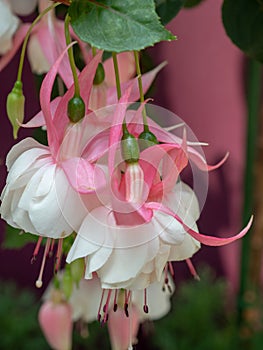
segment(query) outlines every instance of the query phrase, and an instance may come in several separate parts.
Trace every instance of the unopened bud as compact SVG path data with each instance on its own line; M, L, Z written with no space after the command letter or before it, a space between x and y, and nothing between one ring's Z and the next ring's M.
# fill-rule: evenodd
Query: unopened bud
M141 151L147 148L156 144L158 144L158 142L157 138L152 132L148 130L149 131L144 131L139 135L138 140L139 138L139 143Z
M68 105L67 113L69 118L71 122L76 123L80 121L85 115L85 104L83 100L80 96L75 96L69 100Z
M136 138L131 134L127 131L125 131L122 138L122 155L125 162L129 163L133 163L138 162L140 156L140 152L138 143Z
M17 134L20 127L19 123L22 124L23 122L24 116L24 112L25 98L23 94L22 83L21 81L16 81L12 90L9 94L7 98L6 109L7 107L7 114L13 128L13 135L15 139L17 138Z
M93 82L94 85L98 85L102 83L104 81L105 77L105 73L104 68L102 63L99 63L97 68Z

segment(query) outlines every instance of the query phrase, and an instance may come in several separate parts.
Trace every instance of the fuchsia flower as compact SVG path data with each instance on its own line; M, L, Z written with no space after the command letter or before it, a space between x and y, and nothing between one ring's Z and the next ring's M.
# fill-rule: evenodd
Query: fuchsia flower
M48 239L44 259L47 255L50 245L50 239L61 239L69 235L78 228L86 213L87 208L91 208L97 200L91 197L95 190L94 185L94 177L103 184L103 173L99 168L94 166L88 157L84 158L81 157L84 145L80 142L86 132L96 133L99 129L86 129L87 117L76 124L70 123L67 114L67 105L74 92L73 85L64 96L57 98L51 105L50 97L53 84L60 63L66 51L64 51L46 76L41 87L40 100L42 111L27 126L36 126L44 120L47 127L48 146L44 146L31 138L27 138L17 144L12 148L7 157L7 167L9 172L6 185L1 196L1 215L9 224L13 226ZM79 77L81 93L89 95L97 65L100 60L100 54L98 54L83 71ZM91 196L87 202L86 198L87 193ZM42 284L40 277L38 285ZM94 153L89 154L94 158ZM96 150L99 154L99 146Z
M31 66L33 72L37 74L42 74L48 72L50 68L55 62L66 46L64 31L64 22L56 18L54 9L46 14L34 28L28 43L28 56ZM9 45L9 50L5 52L5 55L0 60L0 71L10 62L18 50L23 41L30 26L30 23L22 23L18 28L14 36L12 44ZM72 78L70 74L70 67L67 58L64 58L58 68L59 73L68 88L72 83ZM41 12L51 4L48 0L39 0L39 12Z
M114 162L120 143L122 132L122 120L129 114L134 116L134 121L141 113L141 109L136 112L126 112L130 90L127 90L116 108L109 137L109 177L110 175L108 202L95 208L88 213L79 230L76 238L67 257L67 263L82 257L86 257L86 267L85 278L92 278L92 274L96 271L101 281L102 287L106 289L114 289L123 288L129 290L143 289L155 281L159 281L163 270L168 262L189 259L200 247L200 243L214 246L218 246L230 243L241 237L249 230L252 219L248 224L239 234L229 238L219 238L198 234L196 223L200 213L195 195L191 189L181 182L176 184L180 173L188 163L189 156L200 166L207 170L209 168L205 161L198 153L188 146L185 138L179 142L175 142L173 137L167 142L167 132L163 131L164 143L151 146L141 152L139 161L132 165L139 170L134 172L135 176L127 176L131 167L120 159L120 166L114 167ZM132 123L128 127L131 134L134 127ZM159 135L163 132L159 129Z
M169 274L162 273L160 282L156 282L150 285L147 291L147 301L148 313L144 312L145 294L144 290L138 290L129 295L124 291L112 291L110 298L101 288L100 281L95 273L90 281L82 279L79 284L74 286L72 293L68 301L68 305L71 309L71 316L72 322L80 322L83 328L83 322L90 323L99 318L102 323L107 322L111 343L112 349L117 350L127 350L128 346L137 342L138 325L146 320L157 320L164 316L170 311L171 305L170 299L174 290L174 284L172 279ZM60 289L55 289L52 281L44 295L44 303L42 307L50 302L54 297L59 296L62 302L64 300L63 293ZM59 281L63 280L63 271L59 275ZM50 324L56 320L51 317ZM168 284L170 289L164 287ZM168 283L164 281L168 277Z

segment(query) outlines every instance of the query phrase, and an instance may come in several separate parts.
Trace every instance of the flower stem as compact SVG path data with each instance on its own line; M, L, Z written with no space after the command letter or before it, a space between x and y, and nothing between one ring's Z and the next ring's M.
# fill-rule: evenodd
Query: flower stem
M48 7L42 12L37 16L30 26L25 37L22 48L21 52L19 65L17 77L17 81L21 81L22 77L22 73L24 62L25 55L26 49L27 44L31 33L34 27L42 18L44 16L50 11L59 5L61 4L59 3L55 3Z
M92 47L92 56L95 57L96 55L96 48L94 47Z
M140 95L140 100L142 104L144 101L144 95L143 91L142 78L140 66L139 57L139 53L138 51L134 51L135 62L136 66L136 70L137 74L139 91ZM147 119L146 111L145 106L142 111L143 121L144 127L144 131L146 132L150 131L149 130Z
M71 46L68 50L68 53L70 65L73 77L74 83L74 90L75 88L74 95L76 97L80 97L80 89L78 79L77 71L74 58L73 49ZM68 46L71 42L70 32L69 29L70 20L70 16L67 14L65 18L65 35L66 43Z
M112 54L114 67L116 83L117 94L118 100L120 99L122 94L121 92L121 88L119 72L118 64L117 55L114 51Z

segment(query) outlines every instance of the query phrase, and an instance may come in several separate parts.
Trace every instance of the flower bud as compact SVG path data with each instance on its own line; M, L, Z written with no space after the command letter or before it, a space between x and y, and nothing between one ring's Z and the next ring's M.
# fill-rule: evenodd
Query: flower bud
M68 105L67 113L69 118L71 122L76 123L80 121L85 115L85 104L83 100L80 96L75 96L69 100Z
M98 85L102 83L104 81L105 77L105 73L104 68L102 63L99 63L97 68L93 82L94 85Z
M139 140L140 149L141 151L153 145L158 144L158 142L157 138L152 132L148 130L149 131L144 131L140 134L138 138Z
M134 136L127 131L124 131L122 139L122 155L125 162L129 163L133 163L138 162L140 156L140 152L137 140Z
M40 326L44 334L47 341L53 349L58 350L70 350L72 341L72 330L73 326L72 321L72 313L71 306L67 303L64 302L56 303L50 300L44 302L39 311L38 318Z
M81 279L83 278L85 266L84 258L80 258L71 262L69 266L70 266L71 275L74 282L78 285Z
M25 98L23 94L22 83L21 81L16 81L12 90L9 94L7 98L6 109L7 107L7 114L13 128L13 135L16 140L17 137L17 133L20 127L19 123L23 123L24 116L24 112Z

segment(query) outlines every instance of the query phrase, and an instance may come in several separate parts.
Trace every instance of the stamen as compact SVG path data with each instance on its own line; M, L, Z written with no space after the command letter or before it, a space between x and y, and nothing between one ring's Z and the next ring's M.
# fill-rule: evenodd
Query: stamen
M112 291L111 288L108 292L108 293L107 297L106 302L103 308L104 315L103 320L102 322L105 323L108 321L108 311L111 295Z
M49 257L52 257L53 255L54 246L55 242L55 239L52 239L51 246L49 253Z
M33 255L31 259L31 264L35 263L33 262L36 261L36 257L37 257L39 250L43 237L39 237L33 253Z
M196 271L196 270L190 259L186 259L186 262L190 271L190 273L191 273L195 280L200 281L200 278Z
M117 300L118 291L116 288L114 298L114 302L113 311L116 312L118 307Z
M49 251L51 240L51 238L47 238L47 240L45 248L44 253L40 270L38 278L35 284L37 288L41 288L43 283L42 279L45 265L46 259Z
M133 316L132 307L130 309L129 327L129 345L128 350L131 349L133 349L132 343L133 337L132 338L133 330ZM130 290L130 305L132 306L132 295Z
M169 271L172 277L174 277L175 273L174 275L174 270L172 262L169 261L168 263L169 265Z
M125 298L124 309L126 317L129 317L129 300L131 295L131 291L127 292L127 290L125 290Z
M60 238L58 242L58 246L57 250L56 257L55 272L57 272L59 269L61 261L61 259L63 251L63 238Z
M149 310L147 303L147 291L145 287L144 292L144 303L143 310L146 314L147 312L148 314Z
M101 310L104 297L105 291L105 289L103 289L102 292L102 294L99 307L98 312L97 318L100 323L101 320Z

